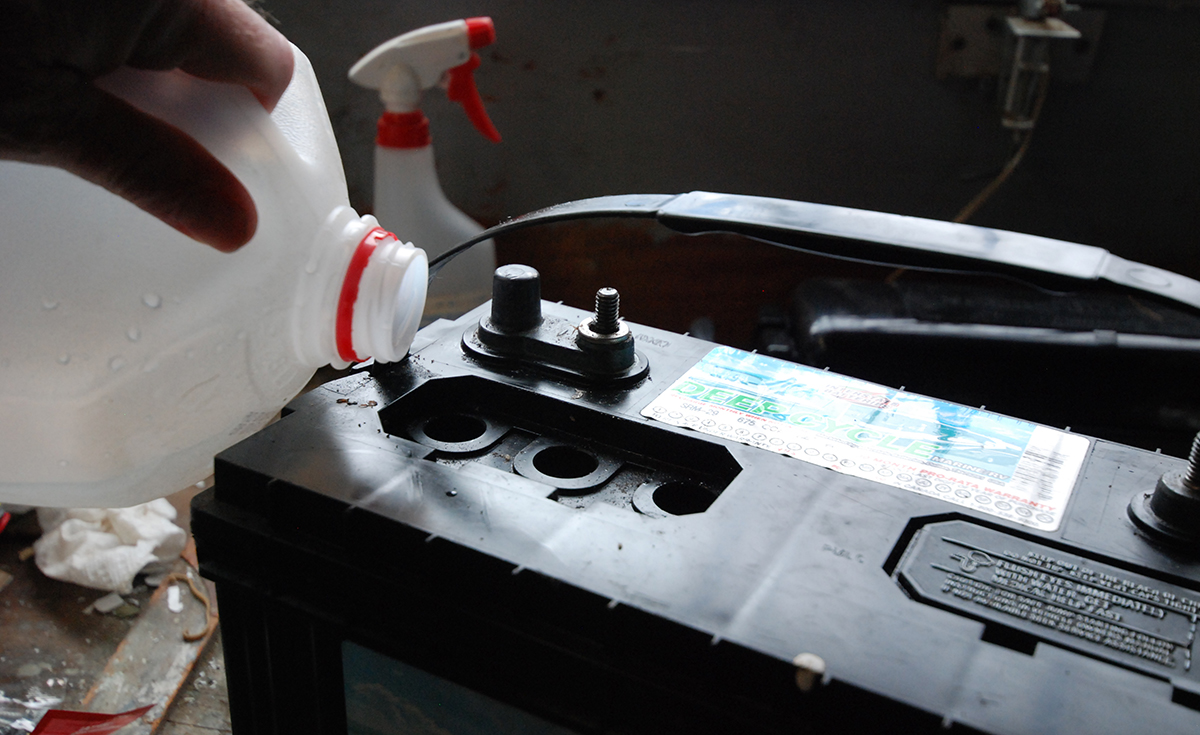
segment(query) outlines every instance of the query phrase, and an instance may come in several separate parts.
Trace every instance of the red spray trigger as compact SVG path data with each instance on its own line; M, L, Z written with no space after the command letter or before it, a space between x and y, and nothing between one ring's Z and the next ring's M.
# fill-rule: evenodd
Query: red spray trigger
M485 109L474 80L473 71L480 66L481 60L478 54L472 53L467 62L449 70L449 77L446 90L448 99L460 103L472 123L479 132L493 142L500 142L501 136L491 121Z

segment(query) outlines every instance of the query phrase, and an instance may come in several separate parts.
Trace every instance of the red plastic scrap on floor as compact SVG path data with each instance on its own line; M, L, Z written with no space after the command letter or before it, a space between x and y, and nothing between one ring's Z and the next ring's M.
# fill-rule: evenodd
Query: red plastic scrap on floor
M117 714L88 713L65 710L48 710L33 731L31 735L109 735L142 717L154 705L149 705L137 709Z

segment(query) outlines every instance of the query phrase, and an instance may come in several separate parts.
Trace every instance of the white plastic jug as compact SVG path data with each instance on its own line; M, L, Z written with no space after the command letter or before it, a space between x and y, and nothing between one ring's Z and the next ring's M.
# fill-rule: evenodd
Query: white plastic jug
M270 116L246 89L204 81L176 72L121 71L100 81L106 89L189 133L234 172L254 197L259 217L255 237L234 254L222 254L183 235L109 192L55 168L0 161L0 502L42 506L111 507L135 504L172 493L208 476L214 454L262 427L326 363L340 367L372 356L383 363L404 358L419 323L426 292L427 256L351 210L336 143L311 65L297 49L293 81Z

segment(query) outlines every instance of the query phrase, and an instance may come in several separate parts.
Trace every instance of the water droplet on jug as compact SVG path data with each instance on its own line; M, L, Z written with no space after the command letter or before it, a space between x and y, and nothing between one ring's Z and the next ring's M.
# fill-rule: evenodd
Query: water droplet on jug
M142 297L142 301L148 308L156 309L160 307L162 303L162 299L158 294L152 293L147 293Z
M71 358L69 354L64 353L57 356L57 361L61 364L65 365L69 363Z
M66 460L60 460L58 464L59 464L60 467L67 467L70 463Z
M141 336L140 330L135 327L130 327L126 333L127 338L132 342L135 342L139 340Z
M59 305L59 301L48 298L43 298L42 303L43 309L48 311L56 309Z
M311 261L306 264L305 271L306 273L311 275L316 273L318 269L318 265L315 261Z
M118 371L124 367L126 363L125 359L120 356L115 356L109 360L109 366L112 371Z

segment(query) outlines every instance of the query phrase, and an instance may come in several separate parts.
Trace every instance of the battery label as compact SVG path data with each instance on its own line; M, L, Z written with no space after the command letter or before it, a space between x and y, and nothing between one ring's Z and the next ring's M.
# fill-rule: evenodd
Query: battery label
M800 459L836 471L960 505L1042 531L1057 530L1091 442L1086 437L1007 417L728 347L716 347L641 412L645 417Z

